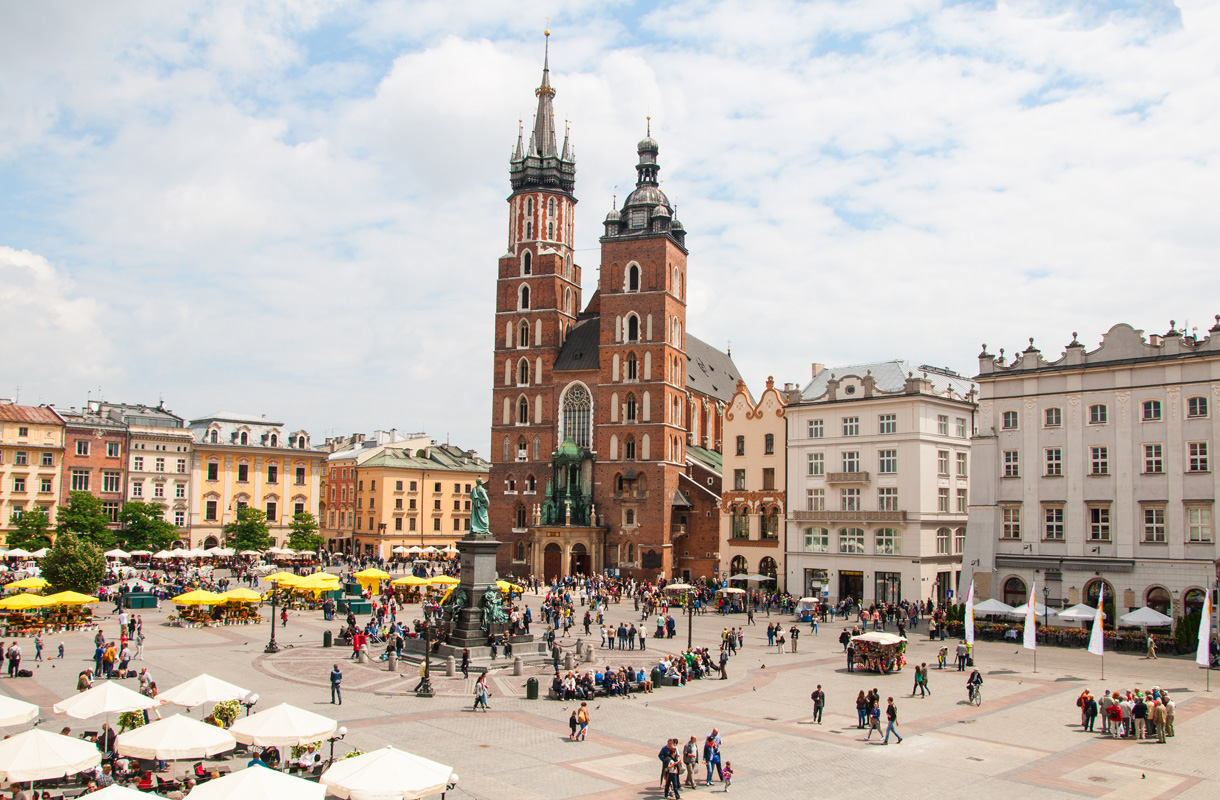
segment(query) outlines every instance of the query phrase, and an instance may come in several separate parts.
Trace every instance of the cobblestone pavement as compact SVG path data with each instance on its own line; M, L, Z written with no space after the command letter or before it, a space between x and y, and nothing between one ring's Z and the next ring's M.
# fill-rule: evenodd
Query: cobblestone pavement
M405 662L392 674L384 662L358 665L346 649L321 647L322 632L330 626L316 613L297 612L275 633L284 651L264 655L269 625L184 629L166 626L163 610L144 614L147 641L143 661L162 690L204 671L259 692L259 708L285 701L338 718L350 731L338 749L396 746L455 766L461 782L450 798L659 798L657 752L668 737L703 737L716 726L724 738L724 756L736 768L731 794L748 798L865 797L937 798L1213 798L1220 795L1220 762L1210 752L1220 727L1220 674L1213 694L1204 691L1206 673L1189 659L1146 660L1135 655L1107 654L1104 680L1100 679L1101 660L1084 651L1043 647L1034 673L1031 653L1013 644L979 642L975 658L985 678L985 702L978 708L965 704L964 673L931 669L929 698L911 698L911 671L888 676L846 672L837 624L823 625L816 637L803 625L798 655L765 647L766 614L746 630L746 646L729 664L729 680L708 680L631 697L592 701L592 723L587 743L568 742L568 716L575 704L523 698L526 677L539 677L544 695L550 671L535 667L514 678L510 663L491 670L491 711L471 711L473 680L446 677L442 666L433 671L438 696L423 700L412 695L418 669ZM1178 704L1177 734L1168 744L1110 739L1080 731L1075 699L1081 690L1138 686L1170 688ZM63 640L67 658L33 663L33 642L22 642L34 679L0 679L0 691L42 705L46 727L95 728L102 720L74 721L52 715L50 705L73 691L78 672L91 666L91 633L47 638L49 654ZM903 744L881 745L856 729L856 691L873 687L898 701ZM681 619L675 640L650 639L648 652L598 650L596 664L650 664L657 655L685 647L687 620ZM745 616L704 615L693 619L693 643L715 645L724 624L745 624ZM934 665L938 644L913 631L908 658ZM344 670L344 705L330 706L327 673L335 662ZM820 682L829 698L822 725L812 724L809 694ZM626 605L612 607L606 621L638 622L639 615ZM108 608L100 611L107 635L118 635ZM791 617L770 617L791 626ZM536 596L525 600L537 610Z

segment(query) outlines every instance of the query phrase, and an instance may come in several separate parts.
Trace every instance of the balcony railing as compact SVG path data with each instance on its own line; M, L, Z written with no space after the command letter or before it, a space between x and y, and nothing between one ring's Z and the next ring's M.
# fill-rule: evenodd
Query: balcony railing
M828 483L865 483L869 482L869 473L866 471L858 471L856 472L836 472L828 473L826 478Z

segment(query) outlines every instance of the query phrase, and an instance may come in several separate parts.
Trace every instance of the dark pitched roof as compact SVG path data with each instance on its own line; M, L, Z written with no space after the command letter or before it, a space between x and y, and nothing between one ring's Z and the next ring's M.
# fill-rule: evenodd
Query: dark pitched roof
M740 373L729 355L718 350L688 333L686 337L687 374L686 389L706 394L727 403L732 399Z
M598 362L600 339L600 317L592 317L583 321L578 321L569 333L556 359L553 370L557 371L570 370L594 370L598 368Z

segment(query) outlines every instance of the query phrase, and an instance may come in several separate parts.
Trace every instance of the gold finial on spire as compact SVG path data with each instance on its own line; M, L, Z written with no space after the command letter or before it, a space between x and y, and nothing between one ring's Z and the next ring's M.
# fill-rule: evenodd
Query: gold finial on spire
M549 27L550 19L548 16L546 19L547 25L546 29L544 31L544 36L549 37L550 33Z
M650 137L651 135L650 127L651 121L651 117L649 114L646 118L646 135Z

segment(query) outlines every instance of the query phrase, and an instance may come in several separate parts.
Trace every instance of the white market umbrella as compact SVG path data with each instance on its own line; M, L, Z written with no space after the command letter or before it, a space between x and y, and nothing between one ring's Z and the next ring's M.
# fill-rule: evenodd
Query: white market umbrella
M205 758L234 748L236 743L232 734L222 728L194 719L183 714L176 714L119 735L114 742L118 753L125 756L148 759L171 760Z
M326 793L325 788L319 783L287 775L276 770L257 766L243 769L196 786L186 797L190 800L322 800Z
M53 711L58 714L65 714L76 719L88 719L97 716L156 708L162 704L161 700L148 697L113 681L100 682L92 688L69 697L53 705Z
M751 577L746 573L740 573L730 576L729 581L737 580L746 580Z
M433 546L430 546L423 548L422 553L437 553L442 552L440 549Z
M391 552L396 553L400 553L400 554L408 552L408 548L402 545L393 547Z
M117 784L113 784L94 793L93 792L88 800L148 800L156 795L139 791Z
M11 783L45 780L69 776L98 765L101 759L101 753L93 743L35 728L0 741L0 777Z
M1023 619L1027 613L1029 604L1027 603L1012 610L1008 615ZM1034 611L1036 616L1041 617L1047 615L1047 608L1043 603L1034 602ZM1058 612L1053 609L1049 610L1049 616L1058 618Z
M173 558L175 556L172 552L164 550L160 550L153 554L152 558L162 560Z
M1001 601L992 598L974 603L973 610L976 615L1009 615L1014 611L1013 607Z
M239 743L250 745L282 747L304 745L319 742L332 736L338 727L337 722L324 716L284 703L237 720L230 728L230 732Z
M1061 620L1074 621L1092 621L1096 616L1097 612L1097 608L1084 604L1077 604L1059 612L1058 615Z
M231 548L217 546L204 551L209 555L223 557L227 557L235 555L235 550Z
M151 556L153 555L152 551L144 550L134 550L130 552L130 556Z
M1142 607L1119 617L1119 623L1126 625L1136 625L1146 627L1150 626L1155 627L1169 625L1173 622L1172 618L1149 607Z
M905 638L891 633L874 631L857 636L851 637L851 641L871 642L886 645L894 645L906 641Z
M32 554L20 548L18 548L7 551L3 555L6 557L29 558Z
M683 583L675 583L664 586L666 591L672 590L675 591L686 591L692 588L691 584Z
M40 711L39 706L0 694L0 727L24 724L33 721L39 716Z
M46 556L50 549L44 547L31 553L31 556L35 558L41 558Z
M406 550L407 553L416 554L422 553L423 549L417 546L412 546Z
M159 699L167 703L192 708L207 702L217 702L231 700L241 700L249 694L248 690L206 674L202 674L181 684L159 693Z
M119 548L115 548L104 553L105 557L112 559L124 559L129 558L131 554Z
M406 800L444 792L458 780L451 767L388 746L381 749L336 762L320 776L320 782L334 796L356 800Z
M247 550L243 550L238 554L245 556L258 556L263 554L259 551Z

